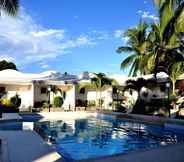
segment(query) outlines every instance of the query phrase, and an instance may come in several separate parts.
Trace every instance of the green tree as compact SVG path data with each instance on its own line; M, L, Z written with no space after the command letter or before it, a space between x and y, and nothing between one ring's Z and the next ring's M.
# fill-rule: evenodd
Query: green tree
M19 0L0 0L0 6L1 10L5 11L5 12L11 16L16 16L18 12L19 8Z
M174 64L173 64L169 72L169 77L172 83L172 93L175 97L176 95L175 88L176 82L178 78L182 73L183 75L184 69L184 62L178 62Z
M17 68L15 64L11 62L8 62L4 60L2 61L0 61L0 71L7 69L10 69L17 70Z
M94 77L92 79L91 77L91 82L89 83L84 83L80 84L78 89L79 91L83 88L91 88L96 89L96 105L98 104L97 99L97 92L99 92L100 96L99 95L100 100L99 105L102 109L102 98L101 96L102 90L106 89L107 87L118 83L114 80L107 77L106 76L104 73L93 73Z
M54 95L58 95L56 94L60 93L60 95L64 100L66 96L66 92L63 91L55 85L50 85L50 93L51 91Z
M179 34L183 33L184 31L184 2L180 0L154 0L155 4L158 10L159 16L159 23L154 22L151 26L151 32L150 32L148 37L150 42L149 52L151 57L150 56L151 61L154 66L153 71L155 74L161 71L163 71L167 73L169 73L169 69L177 62L182 61L184 60L183 55L183 47L180 42L179 38Z
M119 53L130 53L130 55L122 61L121 65L121 69L124 69L130 66L131 66L129 73L129 76L135 76L139 74L144 74L149 73L147 69L146 70L147 60L147 55L146 57L147 51L147 47L149 42L147 40L147 35L146 33L148 26L144 21L140 21L139 25L136 27L128 29L127 33L126 31L124 36L128 38L127 44L124 46L118 48L117 51Z

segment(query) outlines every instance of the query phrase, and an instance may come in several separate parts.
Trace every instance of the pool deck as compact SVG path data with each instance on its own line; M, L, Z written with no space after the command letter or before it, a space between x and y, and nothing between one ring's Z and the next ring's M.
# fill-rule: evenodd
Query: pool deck
M184 144L175 144L177 145L172 145L149 150L145 151L137 151L125 154L114 155L109 157L104 157L97 159L85 160L81 160L77 162L184 162L184 152L183 154L184 148Z
M3 146L1 153L2 152L0 159L0 161L5 162L63 162L61 155L57 153L53 147L48 145L36 132L32 131L0 131L0 138L6 143L1 145Z
M2 116L2 118L0 118L0 122L7 121L13 121L22 120L22 117L17 113L3 113Z

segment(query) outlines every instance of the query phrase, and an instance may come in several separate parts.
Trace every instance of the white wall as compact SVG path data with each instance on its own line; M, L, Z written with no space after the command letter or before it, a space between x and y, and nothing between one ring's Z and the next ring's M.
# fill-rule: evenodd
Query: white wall
M7 95L8 99L9 99L17 94L18 94L21 99L21 102L20 111L27 110L28 110L29 106L33 106L33 91L31 83L30 85L0 85L1 86L6 88Z
M71 88L70 89L66 91L66 98L65 99L62 107L66 110L70 110L68 109L73 110L74 110L76 105L76 94L77 96L76 92L77 94L76 87L75 85L71 85Z
M79 94L78 92L76 98L81 100L94 101L98 100L100 99L100 95L101 96L101 99L105 101L104 102L102 106L108 109L109 108L111 109L113 107L109 107L110 102L111 104L112 102L112 89L111 87L103 91L101 91L101 95L100 93L98 90L97 93L95 89L85 89L85 93L83 94Z
M35 102L47 101L48 99L48 94L47 93L43 94L41 94L41 89L42 87L47 88L47 86L46 85L38 84L34 84L34 102Z

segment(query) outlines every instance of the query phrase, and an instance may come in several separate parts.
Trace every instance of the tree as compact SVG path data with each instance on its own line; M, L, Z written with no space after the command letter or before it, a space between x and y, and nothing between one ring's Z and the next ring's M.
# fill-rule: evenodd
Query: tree
M173 64L169 72L169 77L172 83L172 93L174 97L176 94L175 89L175 85L178 78L184 71L184 62L178 62L174 64Z
M11 62L8 62L4 60L2 61L0 61L0 71L7 69L10 69L17 70L17 68L15 64Z
M172 66L174 64L181 61L184 61L183 52L183 47L181 44L181 40L179 39L179 35L184 32L184 2L181 0L154 0L155 4L159 12L159 23L154 22L151 26L151 32L150 32L148 37L150 42L150 45L149 50L154 67L153 71L155 74L161 71L165 71L168 75L169 71L169 70Z
M18 12L19 8L19 0L0 0L0 4L1 12L3 10L4 11L11 16L16 16Z
M115 84L116 84L118 83L114 80L107 77L106 76L104 73L93 73L94 77L92 78L91 79L91 83L83 83L79 85L79 91L83 88L92 88L96 89L96 103L97 101L97 93L98 91L100 95L99 99L100 97L100 100L99 104L102 109L102 103L101 94L102 90L106 89L109 86Z
M147 69L146 70L147 64L147 55L146 57L147 51L147 47L149 42L147 40L147 35L146 33L148 26L144 21L140 21L139 25L136 27L128 29L129 30L125 33L125 37L129 38L128 39L126 46L119 47L117 50L118 53L130 53L130 55L126 58L125 58L121 64L121 69L124 69L130 66L131 66L129 74L129 76L137 76L137 74L145 74L149 73Z

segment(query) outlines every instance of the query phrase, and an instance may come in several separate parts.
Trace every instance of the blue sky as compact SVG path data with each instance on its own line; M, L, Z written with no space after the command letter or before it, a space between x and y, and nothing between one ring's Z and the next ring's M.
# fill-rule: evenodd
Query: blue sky
M150 21L157 19L152 0L115 0L95 0L91 1L81 0L53 0L40 0L32 0L30 1L20 0L21 7L19 15L16 19L9 18L4 14L0 23L0 59L4 59L15 62L20 70L26 72L40 72L50 70L54 70L62 72L62 73L66 71L73 74L77 74L83 71L98 72L127 74L127 71L120 71L120 63L127 54L120 55L115 52L117 48L125 43L127 39L123 36L123 32L129 27L135 26L138 22L140 18Z

